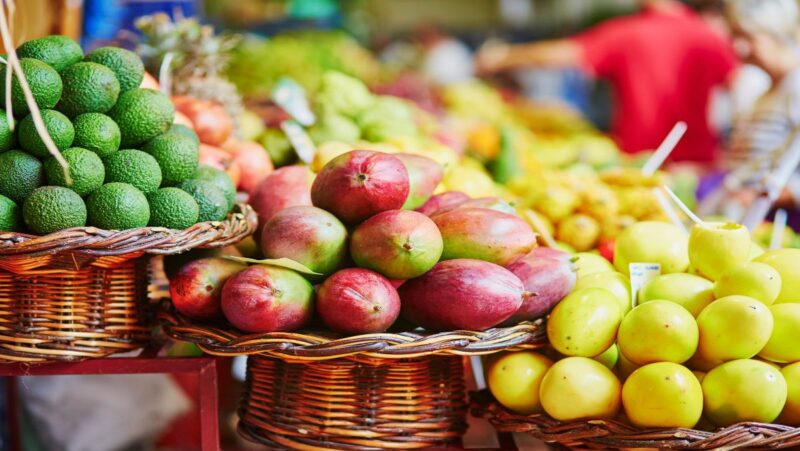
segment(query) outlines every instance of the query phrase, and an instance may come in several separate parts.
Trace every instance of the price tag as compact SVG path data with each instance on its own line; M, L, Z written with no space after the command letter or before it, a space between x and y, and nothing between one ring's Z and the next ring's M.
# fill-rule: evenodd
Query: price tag
M293 80L288 78L281 78L273 89L272 93L272 100L295 120L304 126L309 126L313 125L316 119L314 113L310 110L309 103L304 88Z
M640 263L629 263L629 269L631 289L631 306L632 308L636 307L637 301L638 291L650 281L661 274L661 266L657 263Z
M307 164L311 164L314 158L316 151L315 145L306 131L297 121L292 120L282 121L280 125L282 129L291 143L300 160Z

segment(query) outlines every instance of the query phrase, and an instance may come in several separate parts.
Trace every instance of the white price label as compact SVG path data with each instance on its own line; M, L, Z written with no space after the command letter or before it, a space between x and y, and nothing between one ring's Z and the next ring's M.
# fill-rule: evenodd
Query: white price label
M272 98L275 103L295 119L296 121L305 126L309 126L313 125L316 119L310 108L305 91L298 83L288 78L280 78L272 92Z
M636 307L638 294L641 288L653 279L661 274L661 267L659 263L629 263L629 269L631 289L631 306L632 308Z
M281 125L280 125L301 161L310 165L314 158L316 151L315 145L306 131L297 121L292 120L282 121Z

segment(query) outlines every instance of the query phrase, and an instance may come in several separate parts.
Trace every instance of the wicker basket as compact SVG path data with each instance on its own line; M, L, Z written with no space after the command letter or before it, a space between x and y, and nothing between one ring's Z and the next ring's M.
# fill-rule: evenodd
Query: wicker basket
M140 348L148 342L152 315L148 307L149 259L151 255L179 253L197 247L222 247L236 242L255 231L256 215L248 205L239 205L225 221L200 223L181 231L161 228L142 228L123 231L108 231L87 227L69 229L41 237L15 233L0 233L0 363L13 361L38 362L53 360L71 361L106 356L113 353Z
M251 356L248 361L246 388L239 411L239 431L247 439L278 449L347 449L351 450L410 449L444 446L459 439L466 429L466 403L462 358L454 356L395 360L377 359L336 359L313 363L288 361L260 356Z
M544 414L525 415L515 414L497 403L486 390L472 395L472 414L488 419L499 432L511 433L516 432L529 434L539 440L571 449L577 448L590 449L618 449L641 448L694 450L727 449L787 449L800 447L800 429L778 424L750 423L740 423L711 432L691 429L656 429L642 430L628 424L613 420L585 420L560 422Z
M327 333L277 333L246 335L226 329L194 324L170 311L169 303L165 303L161 317L165 332L174 339L191 342L210 354L226 356L249 355L246 390L241 404L239 431L245 438L278 449L314 450L323 449L364 450L393 449L415 449L444 446L458 441L465 430L466 402L463 356L488 354L504 350L538 348L547 342L542 321L480 332L457 331L432 334L413 332L372 334L341 338Z

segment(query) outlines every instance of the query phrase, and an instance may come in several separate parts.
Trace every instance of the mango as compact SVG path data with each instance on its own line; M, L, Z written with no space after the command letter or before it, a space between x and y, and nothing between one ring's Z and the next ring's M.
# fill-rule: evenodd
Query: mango
M471 259L454 259L440 262L424 275L406 282L398 289L402 303L402 315L413 323L433 331L460 330L486 330L506 320L518 310L524 299L528 296L520 279L505 268L492 263Z
M519 217L494 210L483 208L464 208L436 215L432 218L441 232L444 244L442 260L466 258L478 259L505 266L517 260L532 250L536 245L536 236L529 225Z

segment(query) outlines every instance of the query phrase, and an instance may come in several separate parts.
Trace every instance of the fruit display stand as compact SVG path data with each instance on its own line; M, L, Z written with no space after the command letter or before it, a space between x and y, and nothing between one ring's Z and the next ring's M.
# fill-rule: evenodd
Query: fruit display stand
M487 390L473 394L471 412L476 416L487 419L501 433L526 433L539 440L571 449L577 448L592 449L617 449L640 448L693 450L720 449L792 449L800 446L800 429L785 425L764 423L744 422L711 431L692 429L640 429L622 422L608 419L582 420L563 422L554 419L545 414L520 415L512 412L496 402Z
M109 231L91 227L72 228L43 236L35 236L18 233L0 233L0 353L0 363L19 362L74 361L90 358L98 358L143 347L149 340L152 315L149 306L148 291L149 277L148 262L152 255L176 254L194 248L223 247L237 242L255 231L256 215L248 205L241 204L223 221L202 222L183 230L149 227L118 231Z
M338 449L361 450L442 447L457 442L466 430L467 403L464 377L463 356L490 354L501 351L543 347L546 339L542 322L524 323L511 327L490 329L484 332L456 331L432 334L412 332L371 334L340 338L330 334L302 333L274 333L250 335L195 324L169 311L168 306L161 315L166 333L174 339L193 343L209 354L226 356L249 355L245 392L239 408L239 433L247 439L277 449Z

